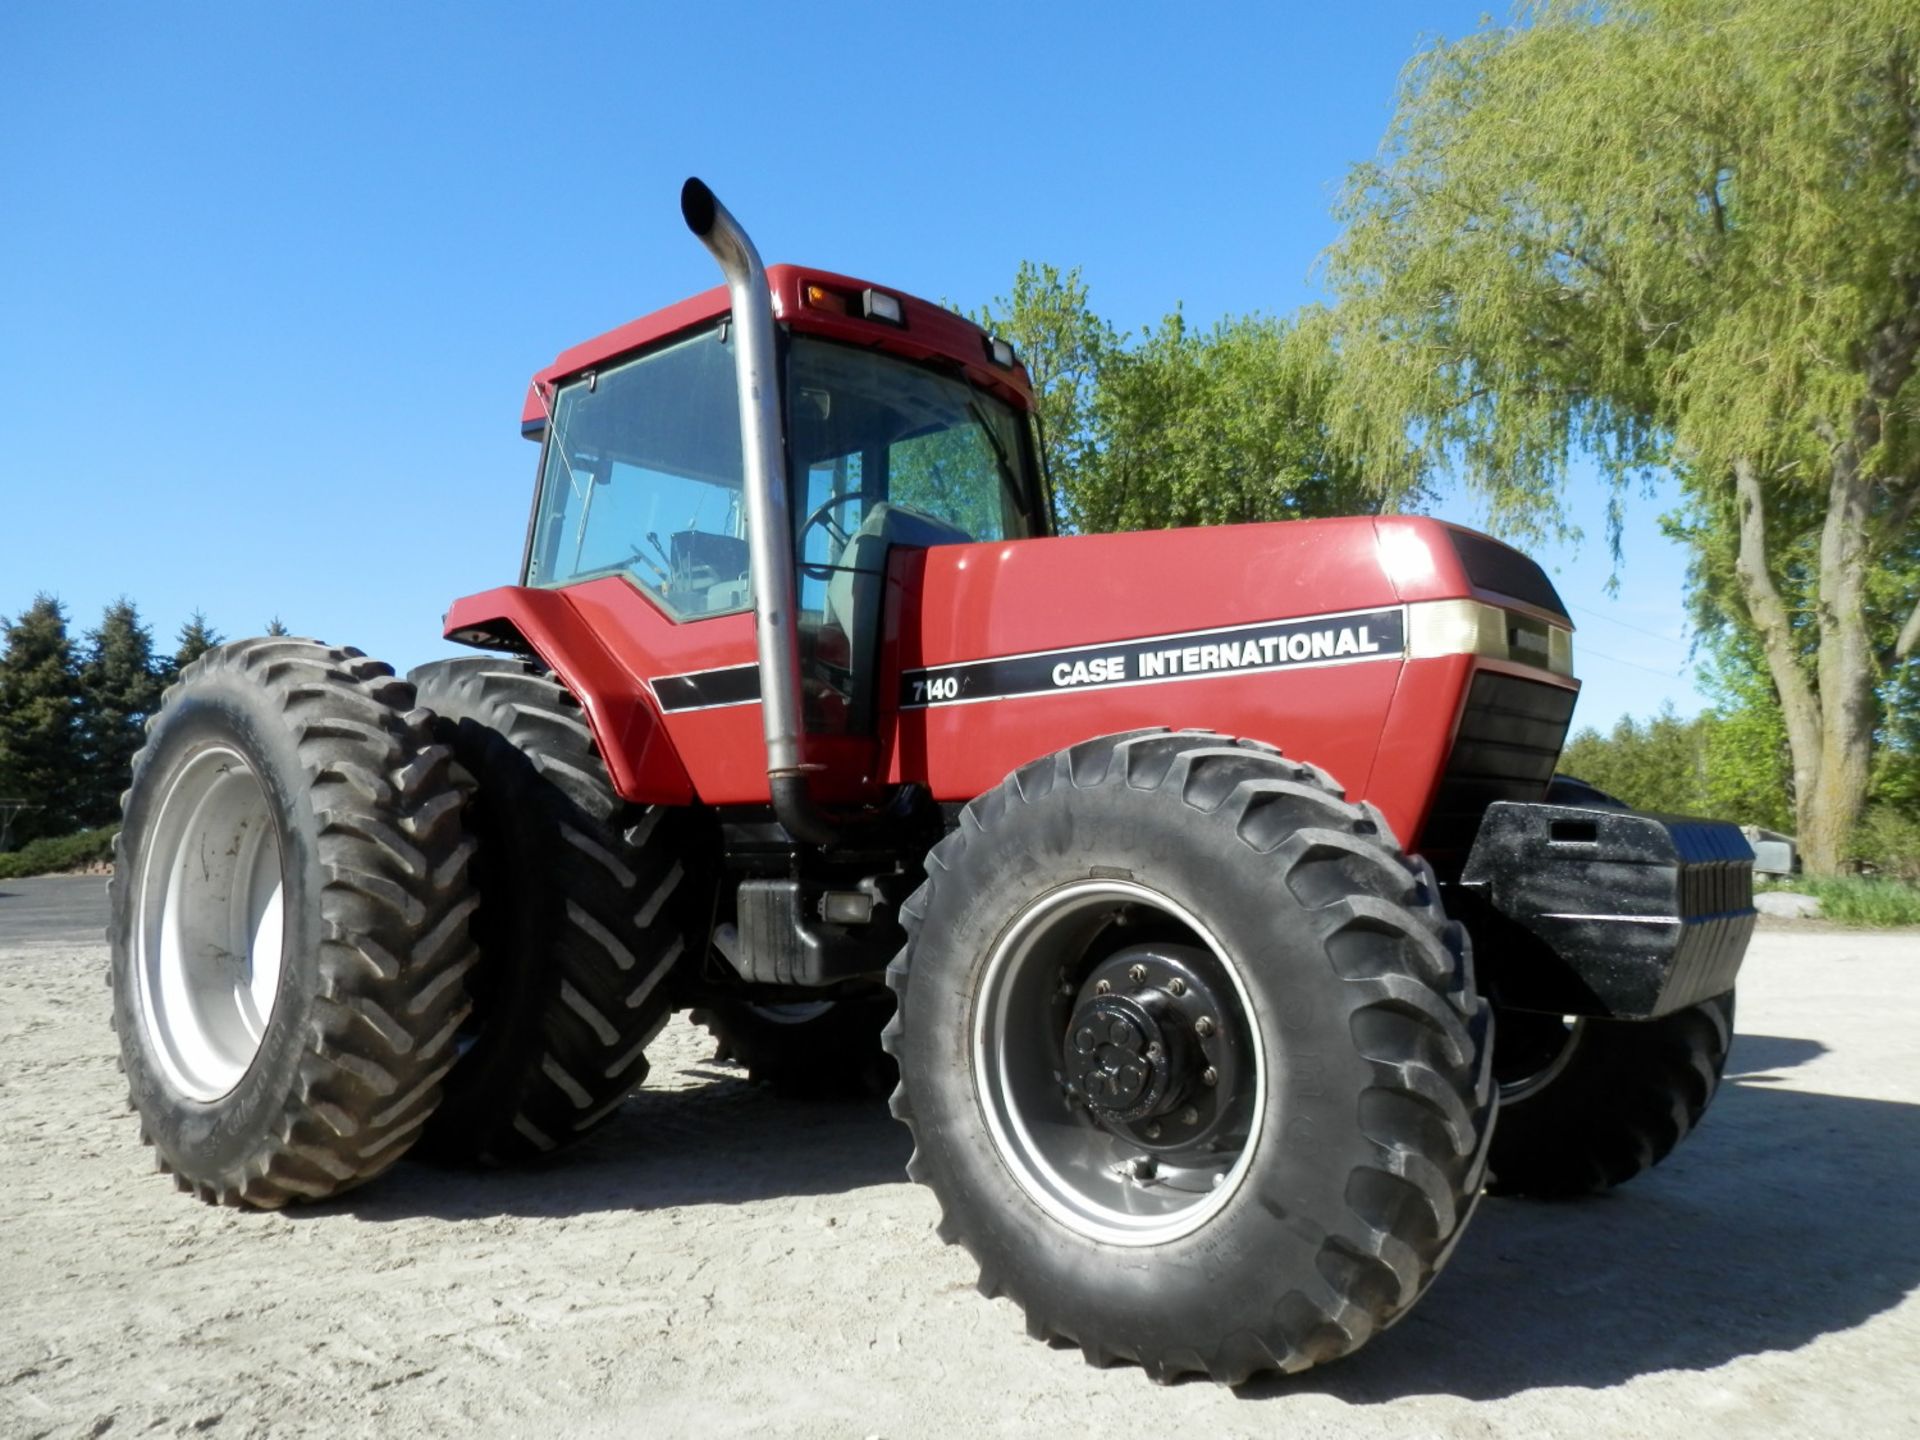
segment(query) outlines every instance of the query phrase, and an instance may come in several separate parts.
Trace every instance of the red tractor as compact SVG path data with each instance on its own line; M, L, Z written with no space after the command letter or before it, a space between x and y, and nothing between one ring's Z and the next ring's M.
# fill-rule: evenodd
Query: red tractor
M1032 1331L1167 1377L1198 1370L1229 1383L1342 1356L1403 1315L1443 1266L1484 1189L1555 1196L1617 1184L1665 1157L1709 1104L1728 1048L1734 982L1751 928L1750 851L1731 825L1636 813L1553 773L1576 697L1566 610L1537 565L1489 537L1420 517L1357 518L1118 535L1055 535L1026 374L1007 345L946 310L836 273L762 265L745 233L702 183L688 181L681 205L728 283L571 349L534 379L521 424L542 452L520 583L456 601L445 634L488 653L424 666L404 681L357 651L280 637L234 642L187 667L137 759L113 885L114 1012L133 1102L162 1168L209 1202L265 1207L337 1195L414 1149L492 1163L539 1157L594 1128L645 1077L647 1045L673 1010L692 1007L736 1058L776 1086L815 1093L885 1084L917 1143L908 1171L939 1197L942 1237L973 1252L984 1291L1018 1301Z

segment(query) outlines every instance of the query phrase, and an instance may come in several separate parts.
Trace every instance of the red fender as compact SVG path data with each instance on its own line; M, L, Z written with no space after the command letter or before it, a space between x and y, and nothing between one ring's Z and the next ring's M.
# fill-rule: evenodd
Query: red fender
M445 618L444 634L450 640L489 649L531 650L580 702L616 790L628 802L685 805L694 801L695 789L643 678L623 667L562 591L506 586L456 600Z

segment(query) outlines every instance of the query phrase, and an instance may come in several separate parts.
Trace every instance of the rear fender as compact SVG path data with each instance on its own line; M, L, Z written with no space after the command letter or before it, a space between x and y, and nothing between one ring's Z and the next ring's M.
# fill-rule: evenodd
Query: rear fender
M445 638L478 648L537 656L580 702L617 793L633 803L687 805L696 797L692 782L642 679L621 666L561 591L508 586L459 599L445 618Z

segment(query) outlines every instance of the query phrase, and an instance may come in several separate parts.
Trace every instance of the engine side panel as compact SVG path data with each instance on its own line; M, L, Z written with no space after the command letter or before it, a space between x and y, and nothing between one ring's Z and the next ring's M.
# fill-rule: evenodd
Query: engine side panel
M1371 793L1403 836L1425 798L1422 788L1373 783L1375 753L1402 674L1405 629L1399 594L1383 568L1373 520L1358 519L1079 537L899 553L893 559L883 692L899 704L885 761L889 780L921 779L940 799L970 799L1022 763L1097 734L1150 726L1199 727L1261 739L1327 769L1355 796ZM1026 657L994 666L967 665L984 657Z
M816 795L832 804L878 799L891 784L921 783L940 801L968 801L1026 762L1096 735L1154 726L1207 728L1266 741L1330 771L1352 796L1378 804L1401 841L1414 846L1449 775L1464 764L1460 724L1477 676L1510 675L1571 702L1576 682L1480 655L1408 658L1408 602L1491 596L1483 577L1468 576L1438 521L1364 518L898 549L890 557L873 737L808 737ZM554 591L510 588L458 603L448 621L452 637L484 614L511 614L531 646L582 694L622 793L637 801L744 806L768 802L751 614L678 621L617 575ZM1536 738L1549 773L1560 735Z

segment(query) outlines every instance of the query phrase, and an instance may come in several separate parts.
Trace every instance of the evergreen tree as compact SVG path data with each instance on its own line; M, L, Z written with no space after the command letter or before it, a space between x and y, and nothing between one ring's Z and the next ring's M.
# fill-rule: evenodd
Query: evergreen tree
M197 609L180 629L176 652L167 666L165 677L170 684L188 664L224 641L223 637L209 625L203 612Z
M289 630L276 613L268 622L263 633L267 636L274 637L284 637L290 634Z
M142 743L145 718L158 708L163 680L154 656L151 631L140 621L135 604L124 597L105 608L100 626L89 634L87 654L80 673L81 698L80 738L84 769L78 805L80 825L91 827L113 823L119 812L118 798L128 785L133 755Z
M9 830L15 846L45 836L61 836L74 829L80 786L78 731L80 687L65 612L58 600L42 592L16 621L0 620L5 649L0 652L0 799L23 801L32 807L18 815Z
M1590 727L1572 736L1560 758L1559 771L1586 781L1637 809L1674 814L1708 814L1708 745L1718 717L1709 714L1682 721L1670 703L1644 722L1623 716L1605 738ZM1750 817L1741 814L1727 817L1745 821Z

